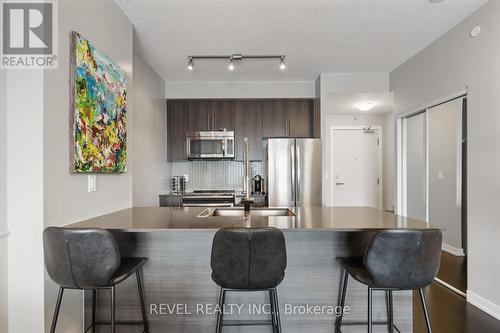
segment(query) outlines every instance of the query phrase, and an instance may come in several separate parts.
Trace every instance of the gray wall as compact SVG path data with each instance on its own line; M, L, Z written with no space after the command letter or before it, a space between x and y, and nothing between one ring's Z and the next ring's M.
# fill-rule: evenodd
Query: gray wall
M134 154L133 149L133 116L134 112L132 68L133 60L133 26L113 0L67 0L59 2L59 69L45 71L44 86L44 163L43 167L44 195L44 217L45 225L63 225L132 206L132 178ZM127 173L119 175L97 175L97 192L87 193L87 175L69 174L69 84L70 34L72 30L80 33L86 38L93 42L96 47L111 58L127 72L128 80L128 118ZM60 318L61 331L66 332L81 331L81 303L80 292L70 291L65 296L64 306ZM53 283L47 278L45 295L46 313L46 328L50 323L53 304L57 295Z
M500 88L500 19L500 1L491 1L428 47L391 73L391 88L395 95L396 110L402 112L420 104L468 87L468 255L468 300L500 317L500 290L498 286L498 277L500 273L498 262L500 226L498 221L500 196L500 142L498 135L500 128L500 115L498 103ZM481 25L482 33L476 38L470 38L470 31L475 25Z
M315 90L314 81L280 81L278 82L268 81L172 81L167 81L165 96L168 98L315 98Z
M0 299L4 300L0 304L0 332L6 332L7 328L7 261L7 239L5 235L7 229L6 208L7 210L6 193L6 132L7 127L6 124L6 87L5 83L6 79L6 71L0 68L0 254Z
M158 194L167 191L169 187L167 155L167 119L165 94L165 82L138 54L134 53L133 66L134 88L133 92L134 100L134 113L133 117L134 131L134 150L133 163L134 167L133 180L133 206L158 206Z

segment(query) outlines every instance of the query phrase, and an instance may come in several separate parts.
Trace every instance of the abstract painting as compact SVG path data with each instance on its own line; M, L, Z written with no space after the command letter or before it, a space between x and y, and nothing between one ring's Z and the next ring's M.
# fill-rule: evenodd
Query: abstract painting
M108 57L95 48L93 44L76 32L72 32L71 40L70 93L70 106L71 142L70 149L71 171L75 173L126 173L127 111L127 82L126 73Z

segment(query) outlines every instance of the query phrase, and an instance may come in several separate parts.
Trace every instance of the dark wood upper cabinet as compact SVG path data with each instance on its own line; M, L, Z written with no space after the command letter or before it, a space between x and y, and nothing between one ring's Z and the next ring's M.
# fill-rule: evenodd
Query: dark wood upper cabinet
M246 136L249 140L250 159L254 161L262 161L262 138L267 137L320 137L320 117L319 102L311 99L276 99L254 100L227 100L219 99L215 100L168 100L168 160L173 161L186 159L185 150L185 140L186 132L209 131L224 129L235 132L235 160L243 161L243 140Z
M216 130L225 129L232 132L235 128L235 117L234 100L213 100L211 106L211 130Z
M249 139L249 158L253 161L258 161L262 160L262 144L263 130L262 126L263 122L263 117L262 100L237 100L234 102L235 118L235 159L239 161L243 161L243 141L245 137Z
M288 125L287 108L286 104L284 100L263 100L263 137L288 137Z
M294 137L314 137L314 106L312 100L290 100L288 104L289 136Z
M168 143L167 157L169 161L182 160L186 159L185 148L185 138L187 129L188 107L188 100L169 100L167 103L167 125L168 131L167 135Z
M209 100L189 100L188 105L188 132L199 131L208 131L212 129L213 118L211 113L212 109L212 102Z
M314 126L315 122L313 101L305 99L279 99L275 100L263 100L263 137L314 137Z

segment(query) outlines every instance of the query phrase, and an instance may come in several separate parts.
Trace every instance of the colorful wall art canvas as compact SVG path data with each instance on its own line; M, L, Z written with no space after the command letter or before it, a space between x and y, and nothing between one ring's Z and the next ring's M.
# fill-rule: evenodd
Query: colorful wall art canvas
M76 32L72 32L71 41L71 66L70 70L71 82L70 102L71 106L71 143L70 147L71 165L71 171L77 173L126 173L127 105L127 82L126 73L108 57L95 48L93 44Z

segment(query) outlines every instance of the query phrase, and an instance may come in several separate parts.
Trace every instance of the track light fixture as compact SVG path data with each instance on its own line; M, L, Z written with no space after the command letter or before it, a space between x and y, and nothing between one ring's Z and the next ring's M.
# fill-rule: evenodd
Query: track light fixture
M286 68L285 57L283 57L285 56L281 57L280 64L280 70L284 71Z
M229 59L228 70L233 71L235 67L234 62L243 60L244 58L249 59L280 59L279 69L283 71L286 69L286 65L285 61L286 57L285 55L251 55L234 54L230 55L198 55L188 56L188 62L187 67L190 71L194 69L193 62L194 59Z

